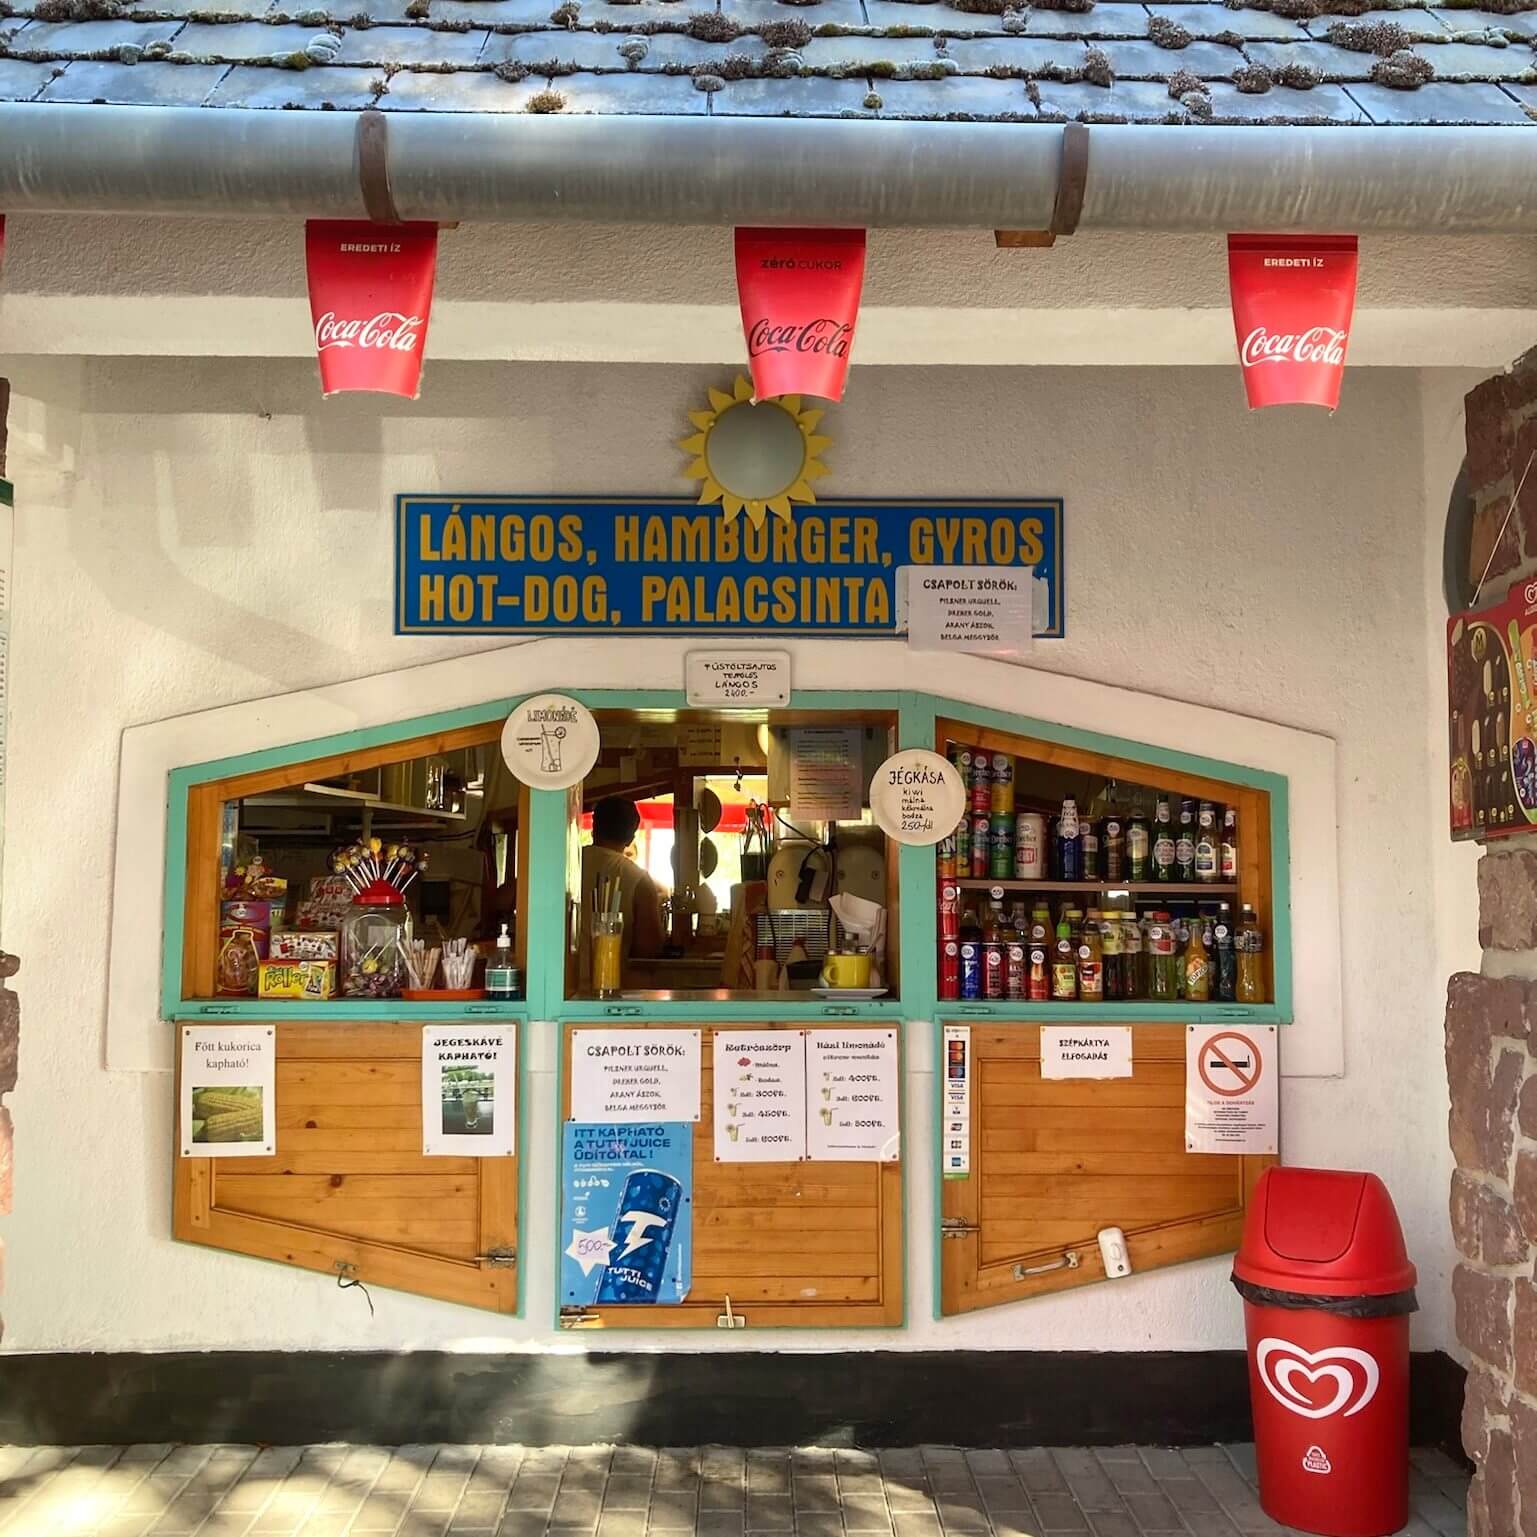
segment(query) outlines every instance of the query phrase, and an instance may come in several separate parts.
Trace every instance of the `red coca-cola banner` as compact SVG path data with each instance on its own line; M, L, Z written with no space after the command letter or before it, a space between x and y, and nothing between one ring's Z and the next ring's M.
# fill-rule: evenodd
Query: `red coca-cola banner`
M854 335L865 264L866 235L864 230L774 229L736 229L735 240L738 289L755 395L760 398L791 394L807 394L836 401L842 398Z
M1228 236L1231 300L1240 362L1249 406L1255 408L1295 403L1337 408L1355 300L1358 255L1356 236Z
M309 221L306 226L306 254L310 300L323 392L372 391L414 398L418 395L435 274L438 230L434 223L384 225L361 221Z

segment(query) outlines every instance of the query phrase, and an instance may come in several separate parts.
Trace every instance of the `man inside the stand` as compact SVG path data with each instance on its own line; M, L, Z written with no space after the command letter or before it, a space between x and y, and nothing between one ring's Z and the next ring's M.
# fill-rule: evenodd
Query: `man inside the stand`
M633 801L619 797L608 797L598 801L593 810L592 844L582 850L581 885L584 964L591 953L587 941L587 922L594 910L594 895L600 883L617 878L620 891L620 910L623 918L622 955L626 963L631 957L650 958L661 954L665 941L660 898L653 880L626 852L633 842L642 819Z

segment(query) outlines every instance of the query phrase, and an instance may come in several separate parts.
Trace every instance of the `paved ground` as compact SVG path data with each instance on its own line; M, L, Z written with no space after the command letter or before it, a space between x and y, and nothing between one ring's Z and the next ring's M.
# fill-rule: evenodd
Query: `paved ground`
M810 1537L1043 1537L1057 1533L1117 1537L1180 1533L1203 1537L1284 1532L1261 1512L1252 1489L1253 1448L966 1451L934 1447L872 1453L824 1449L782 1450L413 1446L398 1448L158 1446L0 1449L0 1532L6 1537L345 1537L543 1537L649 1537L650 1533L723 1537L779 1533ZM1463 1475L1445 1455L1415 1453L1413 1537L1465 1537Z

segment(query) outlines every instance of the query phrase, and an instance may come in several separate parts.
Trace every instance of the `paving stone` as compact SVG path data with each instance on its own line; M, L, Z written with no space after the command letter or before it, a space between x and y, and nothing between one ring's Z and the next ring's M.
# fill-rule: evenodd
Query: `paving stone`
M937 1518L907 1513L894 1513L894 1537L942 1537L943 1530Z
M1213 1511L1198 1511L1186 1513L1184 1517L1188 1530L1196 1537L1240 1537L1239 1530L1228 1516L1219 1510Z
M837 1478L829 1474L821 1475L796 1476L792 1496L796 1511L836 1511L840 1504L839 1486Z
M1010 1461L1029 1491L1060 1491L1066 1488L1064 1479L1049 1452L1041 1447L1010 1451Z
M197 1537L244 1537L249 1530L254 1519L251 1514L225 1513L214 1513L197 1530Z
M844 1537L845 1529L842 1517L836 1512L805 1512L797 1511L794 1526L795 1537Z
M1152 1473L1133 1449L1129 1449L1130 1456L1115 1456L1103 1451L1099 1453L1099 1461L1114 1488L1123 1494L1129 1492L1158 1493L1158 1484Z
M695 1528L696 1537L743 1537L745 1529L742 1515L738 1513L715 1511L700 1511Z
M767 1531L788 1531L793 1529L794 1523L792 1499L788 1494L758 1494L748 1491L745 1525L748 1532Z
M603 1490L602 1501L604 1509L644 1509L649 1505L652 1492L652 1481L649 1476L631 1475L616 1475L610 1477Z
M705 1479L698 1487L698 1505L701 1510L728 1511L741 1511L745 1497L745 1485L742 1481L728 1482Z
M1158 1486L1179 1512L1186 1517L1192 1512L1215 1510L1219 1508L1215 1498L1199 1479L1191 1477L1161 1479Z
M597 1537L644 1537L648 1527L648 1512L645 1508L633 1509L614 1509L604 1505L596 1529Z
M610 1473L617 1476L636 1476L645 1475L648 1479L659 1465L660 1457L654 1449L643 1447L618 1447L613 1450Z
M374 1487L376 1492L387 1490L391 1491L414 1490L425 1475L425 1468L421 1463L397 1452L391 1459L376 1480Z
M1089 1518L1091 1529L1096 1537L1142 1537L1141 1529L1130 1515L1118 1512L1099 1512L1090 1514Z
M401 1523L408 1503L408 1495L392 1491L383 1493L375 1492L363 1503L353 1520L351 1530L357 1533L393 1532Z
M125 1447L119 1460L123 1463L159 1463L175 1449L171 1443L137 1443Z
M746 1463L746 1473L749 1498L754 1498L761 1494L788 1494L790 1490L790 1467L788 1455L782 1457L766 1457L760 1454L750 1453Z
M451 1512L463 1494L468 1475L461 1471L428 1471L413 1497L411 1510L432 1512L439 1511Z
M579 1527L591 1529L596 1524L602 1505L602 1487L570 1486L563 1480L554 1502L551 1514L551 1527Z
M921 1515L932 1515L936 1513L932 1489L927 1479L905 1475L898 1477L888 1477L886 1481L886 1495L888 1504L893 1512Z
M1085 1515L1071 1494L1045 1491L1032 1494L1034 1507L1043 1533L1071 1532L1083 1533L1089 1530Z
M836 1480L840 1493L844 1496L884 1497L884 1481L878 1468L867 1468L855 1466L839 1466Z
M182 1492L172 1499L159 1519L150 1530L157 1537L165 1537L169 1534L191 1533L212 1513L218 1501L217 1494L198 1492Z
M897 1450L883 1451L879 1454L879 1466L886 1477L916 1475L921 1476L924 1468L922 1452L915 1448Z
M836 1471L840 1477L851 1472L877 1472L881 1465L881 1456L878 1452L857 1448L837 1448L834 1454Z
M1179 1532L1185 1528L1178 1511L1170 1499L1164 1493L1127 1491L1121 1497L1143 1531L1148 1533Z
M702 1449L700 1461L700 1471L707 1481L742 1477L745 1473L746 1453L741 1449L718 1446L710 1446Z
M990 1512L1027 1510L1031 1508L1028 1494L1019 1479L1013 1476L997 1477L987 1477L979 1476L976 1481L978 1490L986 1507ZM1004 1466L1008 1469L1009 1465L1005 1460Z
M892 1529L892 1519L884 1497L845 1497L842 1503L843 1523L848 1532L889 1533Z
M497 1530L497 1537L544 1537L548 1524L545 1514L531 1511L508 1511L504 1516Z
M986 1531L990 1524L987 1512L979 1494L956 1491L936 1493L936 1503L940 1519L947 1531Z
M1493 84L1446 84L1432 82L1412 91L1402 91L1373 84L1348 86L1348 91L1375 124L1475 124L1536 126L1515 100Z
M502 1492L477 1493L468 1491L460 1501L447 1527L450 1533L486 1531L494 1530L500 1522L506 1495Z
M946 1493L958 1491L970 1493L975 1492L975 1480L968 1466L963 1460L955 1463L937 1462L929 1464L928 1481L936 1496Z
M656 1530L675 1530L692 1528L699 1506L692 1495L681 1493L654 1494L650 1508L650 1528Z

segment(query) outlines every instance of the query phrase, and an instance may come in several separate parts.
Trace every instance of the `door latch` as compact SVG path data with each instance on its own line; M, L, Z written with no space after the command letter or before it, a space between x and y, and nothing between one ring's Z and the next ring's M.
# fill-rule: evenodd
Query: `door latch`
M564 1330L600 1324L602 1320L596 1310L582 1306L563 1305L560 1310L560 1328Z
M729 1330L745 1328L748 1320L742 1315L733 1311L731 1300L728 1293L725 1297L725 1312L717 1317L716 1324L717 1328Z
M957 1239L969 1237L979 1233L980 1229L978 1225L967 1223L962 1217L943 1218L941 1225L941 1237L945 1239Z
M515 1248L504 1246L491 1248L487 1252L473 1256L477 1262L487 1264L497 1268L509 1268L515 1266L517 1258Z
M1026 1266L1022 1264L1015 1264L1013 1271L1014 1279L1021 1280L1065 1269L1076 1270L1081 1263L1076 1251L1067 1251L1060 1258L1034 1266Z

